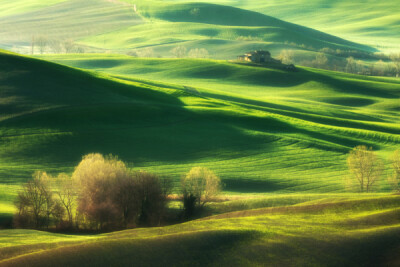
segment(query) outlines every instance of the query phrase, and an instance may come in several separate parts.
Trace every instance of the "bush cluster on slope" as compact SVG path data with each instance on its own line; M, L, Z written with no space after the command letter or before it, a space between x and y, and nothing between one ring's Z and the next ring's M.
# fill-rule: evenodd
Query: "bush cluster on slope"
M76 229L107 230L134 227L138 225L149 226L160 225L165 218L168 197L172 189L172 180L143 171L132 171L127 168L125 163L112 155L104 157L100 154L87 154L75 169L71 176L63 173L54 178L45 172L36 172L31 180L24 185L15 202L17 209L17 213L14 217L14 226L22 228L34 228L39 229L53 227L60 229ZM182 178L182 189L184 204L184 217L189 220L197 210L202 207L221 191L221 181L213 172L203 167L195 167Z

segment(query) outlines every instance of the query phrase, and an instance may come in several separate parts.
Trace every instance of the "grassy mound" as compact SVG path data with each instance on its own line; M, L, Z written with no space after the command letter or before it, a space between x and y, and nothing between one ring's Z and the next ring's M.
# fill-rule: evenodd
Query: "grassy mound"
M398 196L383 196L352 201L351 205L346 201L336 201L328 198L325 205L331 208L316 213L314 209L305 209L301 206L291 206L287 208L278 208L279 212L266 214L256 213L243 217L200 220L167 227L129 230L93 236L72 236L24 230L9 230L1 237L2 241L0 266L73 266L80 266L84 261L87 266L107 265L112 266L130 265L151 266L163 266L167 265L182 266L192 265L199 266L222 266L233 265L237 266L272 265L308 266L315 265L346 266L374 265L391 266L399 259L396 251L399 246L399 237L400 233L398 213ZM364 221L380 214L385 214L378 223L365 224ZM287 212L289 208L297 211ZM24 240L24 244L19 244Z
M272 1L252 0L254 1L236 1L232 0L214 1L209 1L205 0L204 2L214 3L233 6L258 12L284 20L306 26L354 41L373 45L377 46L381 49L399 49L398 45L399 19L397 15L400 11L398 2L394 0L390 0L382 2L378 2L370 0L344 1L345 0L334 1L324 0L311 2L306 0ZM182 0L181 3L190 1Z
M137 5L137 12L147 20L146 24L129 27L124 29L82 39L80 43L88 46L107 49L115 51L124 51L135 50L140 51L145 48L150 48L154 50L153 56L158 55L162 56L173 57L170 50L177 46L184 46L188 49L203 48L209 51L211 57L219 59L233 59L238 55L250 50L261 49L267 49L276 54L284 48L293 48L291 44L303 45L303 50L308 48L319 49L327 47L333 49L375 51L374 49L360 44L355 43L305 27L290 23L259 13L222 5L195 3L182 4L169 2L162 2L144 1ZM126 2L135 3L130 1Z
M257 12L221 5L202 3L184 3L152 1L122 1L92 0L84 2L76 0L60 1L46 1L39 5L37 1L27 0L19 0L16 5L15 10L0 16L0 47L23 53L31 53L32 36L36 38L36 53L41 53L39 43L44 38L48 41L43 53L59 53L63 43L73 41L87 51L96 52L108 50L119 53L127 53L137 50L140 54L144 48L154 50L153 56L173 57L170 50L177 46L182 45L189 49L204 48L208 50L210 57L220 59L232 59L247 51L258 49L267 49L276 54L285 48L295 48L304 51L326 48L348 50L376 51L374 48L352 42L309 28L286 22ZM27 8L17 8L25 5Z

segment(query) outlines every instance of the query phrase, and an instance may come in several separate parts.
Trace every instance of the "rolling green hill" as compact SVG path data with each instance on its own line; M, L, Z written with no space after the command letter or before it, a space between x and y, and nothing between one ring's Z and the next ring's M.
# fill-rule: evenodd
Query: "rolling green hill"
M15 0L11 2L7 0L1 0L0 3L0 17L14 15L19 13L23 13L39 9L53 5L54 5L67 0Z
M400 20L398 15L400 11L398 1L392 0L383 1L379 2L371 0L359 0L353 1L337 0L333 1L327 0L310 1L304 0L292 0L284 1L274 0L270 1L256 0L220 0L216 1L200 0L199 2L207 2L234 6L258 12L284 20L306 26L353 41L377 46L381 49L399 49L399 40ZM186 0L179 0L173 2L191 2Z
M307 48L319 49L327 47L334 49L375 51L370 47L350 42L312 29L289 23L256 12L220 5L195 3L183 4L178 4L170 2L142 1L137 6L137 12L147 19L148 23L138 26L129 27L125 29L83 39L80 43L90 46L120 51L153 47L155 55L171 57L169 50L179 45L184 45L187 49L196 48L205 48L211 53L211 57L221 59L231 59L246 51L262 48L271 50L276 53L286 47L298 46L303 45L303 49ZM132 3L134 1L126 1Z
M83 45L86 51L102 52L111 50L115 53L128 53L137 52L143 54L143 49L152 49L148 56L174 57L170 50L178 46L184 46L189 50L199 48L206 48L211 58L222 59L232 59L248 50L263 49L271 50L276 56L282 49L289 48L304 51L326 48L346 50L367 51L372 52L377 50L370 47L352 42L315 30L280 20L260 13L228 6L203 3L183 3L152 1L122 1L94 0L86 1L70 0L58 2L49 2L40 8L32 4L35 8L29 9L29 0L20 0L17 6L22 6L26 1L27 10L21 10L0 17L0 47L23 53L30 53L32 40L36 45L36 53L40 52L40 40L46 39L44 53L60 53L60 46L67 41L72 41L79 45Z
M400 85L396 79L370 78L305 68L293 73L279 70L240 65L222 61L199 60L135 59L130 57L109 55L61 56L50 58L67 64L104 71L110 74L90 73L46 62L2 53L2 72L3 116L0 121L1 145L1 180L3 185L25 181L37 168L53 172L70 171L83 155L91 152L112 153L133 164L135 168L157 172L177 179L195 165L206 166L214 170L224 181L226 191L231 193L296 192L342 192L344 188L343 178L346 174L345 158L348 151L358 144L371 145L385 157L399 146L398 112ZM3 197L8 204L14 191L10 190ZM387 191L388 185L383 181L380 190Z
M84 154L97 153L116 155L134 170L144 170L169 177L178 185L181 177L193 167L202 166L213 170L223 181L223 194L214 202L208 203L196 220L181 223L178 218L184 204L174 195L169 198L166 221L175 225L133 229L100 234L83 232L71 234L19 229L0 230L0 266L298 266L400 266L400 195L394 194L386 179L392 173L389 158L395 149L400 149L400 80L395 78L368 77L298 66L296 71L285 71L281 65L258 65L228 60L249 50L268 49L275 56L283 49L294 49L298 55L315 59L315 53L322 48L375 52L376 48L389 50L398 46L398 8L393 0L377 3L368 0L351 2L321 0L310 2L299 0L280 1L240 0L197 1L105 0L22 0L10 1L0 0L0 47L28 53L33 39L38 53L40 39L47 41L43 56L27 57L0 50L0 227L11 227L15 207L13 203L23 183L29 180L35 171L42 170L52 174L71 173ZM372 146L386 166L374 193L362 194L347 191L345 179L349 176L346 161L349 150L358 145ZM188 50L205 48L212 59L176 59L170 49L183 45ZM60 46L73 45L91 54L53 54ZM173 193L181 193L177 185Z
M81 266L83 262L88 266L120 266L124 265L155 266L253 266L257 265L280 266L397 266L399 262L399 245L400 227L398 217L400 211L398 207L399 196L386 196L356 199L323 199L286 207L266 208L241 212L229 213L172 226L129 230L98 235L71 235L57 234L28 230L5 230L0 232L0 266Z
M38 38L45 38L47 46L45 52L51 51L51 46L55 41L62 42L69 40L74 41L81 38L117 30L130 26L142 23L142 19L132 11L132 8L124 3L118 1L96 0L81 1L79 0L49 1L43 1L42 7L30 8L30 4L40 2L29 0L19 0L15 5L22 8L15 14L2 15L0 11L0 45L3 47L17 50L26 53L30 53L30 49L32 38L36 38L36 51L38 54ZM0 2L1 9L8 10L9 4L3 4Z

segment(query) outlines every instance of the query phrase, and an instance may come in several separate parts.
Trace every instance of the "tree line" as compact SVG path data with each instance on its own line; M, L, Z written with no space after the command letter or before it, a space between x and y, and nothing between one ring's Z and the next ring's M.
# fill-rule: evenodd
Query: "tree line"
M315 56L311 56L300 54L298 56L294 50L282 50L278 57L284 64L295 64L304 66L317 68L363 75L372 76L400 77L400 53L394 53L387 55L380 53L370 53L353 51L335 50L328 48L323 48L317 52Z
M128 168L124 162L112 155L106 156L97 153L84 156L71 175L63 173L54 176L42 171L35 172L32 179L23 185L15 201L17 211L14 217L13 222L15 227L22 228L73 230L108 230L130 228L138 226L153 226L160 225L165 221L168 201L170 195L174 190L174 184L170 178L143 171L135 171ZM204 167L195 167L182 176L178 191L183 203L183 208L180 217L185 220L190 219L209 202L215 199L222 189L221 179L212 171ZM383 162L372 149L365 146L357 146L348 154L347 161L350 175L346 179L346 187L351 190L366 193L374 191L383 177L384 166ZM400 151L396 150L390 158L393 172L388 176L388 182L395 190L400 192Z
M32 38L30 52L33 56L37 51L41 54L51 51L56 54L67 53L65 54L72 53L85 53L85 50L83 46L77 44L71 39L60 40L58 39L49 39L47 36L43 35L40 35L36 36L32 36Z
M54 177L45 172L39 171L34 173L33 179L24 184L15 201L17 212L14 217L14 227L23 228L73 230L83 229L88 230L105 230L129 228L140 226L152 226L162 224L165 219L168 197L174 189L172 179L143 171L135 171L128 169L125 163L112 155L106 156L99 154L90 154L83 157L82 161L76 166L72 175L62 173ZM207 168L201 167L194 167L186 174L182 176L180 190L184 204L182 214L182 218L189 219L202 207L219 193L221 189L221 183L220 178Z

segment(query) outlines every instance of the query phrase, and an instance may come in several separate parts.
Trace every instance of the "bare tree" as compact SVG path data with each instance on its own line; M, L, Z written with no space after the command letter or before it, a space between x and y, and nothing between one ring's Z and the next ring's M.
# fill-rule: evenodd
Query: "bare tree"
M294 60L294 51L292 50L282 50L279 56L278 55L278 59L282 61L283 64L293 64Z
M65 53L69 54L67 53L73 53L73 52L75 48L75 44L73 40L69 39L65 40L64 39L63 44L65 52Z
M390 185L392 186L394 190L399 191L400 191L400 151L398 150L396 150L393 155L392 158L392 164L393 172L392 176L389 176L388 180Z
M51 40L49 43L50 48L52 49L53 53L60 54L63 50L62 43L58 40Z
M358 146L350 151L347 161L348 167L352 178L350 182L354 181L358 184L359 192L371 192L378 181L381 177L383 170L383 164L378 158L371 148L368 149L366 146Z
M38 36L36 39L35 43L36 43L39 48L40 54L43 54L45 52L48 42L48 40L46 36Z
M73 217L76 200L76 191L77 191L74 183L71 177L66 174L62 173L60 174L59 174L56 180L56 188L57 186L56 194L58 195L59 201L59 202L64 208L67 213L69 227L73 227Z
M314 61L315 68L316 67L321 68L325 68L327 67L328 59L324 53L320 52L321 53L318 53Z
M345 68L346 72L351 73L356 73L356 62L354 58L355 57L349 57L346 59L347 63Z
M400 75L400 53L394 53L390 55L390 58L394 64L397 72L396 77L399 77Z
M375 63L374 67L375 73L375 75L381 76L385 76L387 72L387 64L381 60L379 60L379 61Z
M39 228L44 226L49 227L50 219L52 212L54 203L50 185L49 182L49 176L44 172L35 172L32 180L26 183L23 187L23 189L18 195L15 203L17 207L18 213L15 219L16 226L20 226Z
M162 179L156 175L148 172L141 171L135 173L136 180L138 181L139 190L140 206L139 222L143 224L152 225L160 224L161 220L164 215L167 199L169 193L171 188L170 187L171 183L166 180Z
M172 54L177 58L184 58L186 56L187 52L187 48L183 46L178 46L174 48L171 51Z
M136 51L136 52L138 56L138 57L149 58L154 57L154 52L153 48L149 47L143 49Z
M191 49L188 54L188 57L191 58L207 58L209 57L209 53L208 50L207 50L203 48L199 49L200 48L194 48L196 49Z
M123 219L123 223L126 228L130 224L135 224L139 214L141 202L140 199L140 190L138 181L131 175L125 175L123 176L117 177L116 182L114 188L113 196L113 200L117 208L121 211Z

